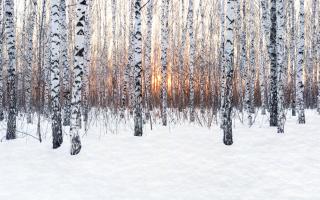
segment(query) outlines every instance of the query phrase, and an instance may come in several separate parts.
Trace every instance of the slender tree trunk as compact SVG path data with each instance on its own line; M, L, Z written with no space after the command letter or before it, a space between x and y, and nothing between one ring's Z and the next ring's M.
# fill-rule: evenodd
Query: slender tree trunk
M52 102L51 100L52 106L52 125L53 147L54 149L60 147L63 141L62 129L61 120L61 116L60 93L60 71L59 67L60 53L61 38L60 21L60 8L59 10L60 5L58 0L51 0L51 59L50 64L51 62L51 94Z
M112 83L113 91L112 89L113 105L112 104L114 113L115 112L117 105L117 75L116 77L117 71L117 67L118 69L117 62L117 42L116 27L116 0L112 0L112 9L111 7L112 13Z
M260 49L263 50L264 48L263 43L268 49L268 44L269 38L268 40L269 35L269 31L270 29L268 21L268 15L267 0L261 0L261 21L260 46L261 44ZM266 93L267 87L266 80L267 82L266 75L266 68L267 60L264 54L262 52L260 56L261 74L260 83L261 91L262 113L263 115L266 114L267 102L267 97Z
M218 67L220 82L219 88L221 93L219 98L221 118L223 118L222 114L226 111L222 110L224 109L223 104L225 93L224 95L224 90L226 82L225 77L223 73L226 73L224 72L225 64L225 51L224 47L225 43L225 0L221 0L223 1L220 1L220 8L219 6L220 14L220 41L218 61L219 62Z
M203 115L205 112L205 71L206 64L205 57L206 56L205 49L206 48L205 43L206 45L205 40L206 37L205 32L205 10L204 5L202 0L200 0L199 7L200 5L200 10L201 18L200 22L201 28L201 41L200 60L200 110Z
M278 106L277 97L277 86L278 88L277 79L277 58L276 45L277 29L277 25L276 4L276 0L271 0L271 12L270 10L271 18L270 41L269 51L271 64L270 69L270 109L269 107L270 115L270 126L277 126L278 114L278 109L277 104Z
M151 0L148 2L147 13L147 26L146 45L145 65L146 76L146 102L147 106L146 111L146 119L148 120L150 117L150 110L152 109L151 102L151 72L152 68L151 61L151 57L152 37L152 32L153 12L153 0Z
M290 22L291 27L290 32L290 41L291 39L290 46L290 58L291 84L291 102L292 116L296 116L296 86L295 88L296 82L296 56L295 52L296 46L296 38L297 38L295 34L295 4L293 0L291 0L289 1L290 9L290 19L289 19L291 23Z
M317 104L317 110L320 115L320 6L319 4L318 15L318 29L317 33L318 31L317 38L317 52L318 68L318 81L317 83L318 87Z
M184 98L185 100L184 94L185 96L184 87L185 84L184 79L184 68L185 58L184 56L186 44L186 26L184 22L184 15L185 9L184 0L182 0L181 3L182 4L181 9L181 16L182 20L181 25L182 32L181 33L181 47L179 53L179 75L178 73L179 81L179 91L181 102L180 100L179 107L179 111L181 112L184 107Z
M124 118L124 115L127 97L128 97L129 103L128 107L131 109L131 104L132 106L131 100L132 102L131 95L131 90L132 88L130 83L131 78L130 73L132 72L131 67L132 56L133 50L132 46L133 36L132 32L133 20L133 12L134 14L133 8L134 10L133 4L134 3L130 2L130 9L129 36L128 58L128 59L127 63L123 72L124 82L123 80L122 90L120 114L121 119L122 118Z
M66 0L60 0L60 4L61 24L61 63L63 71L63 87L64 105L63 110L64 108L63 125L65 126L69 126L70 124L71 110L71 98L70 77L70 71L68 61L68 49L67 47L68 41L66 17Z
M83 90L82 99L82 107L84 126L86 132L88 128L88 124L89 104L89 71L90 67L91 49L91 13L92 1L87 1L86 11L85 18L85 51L84 62L83 75L82 80L83 78L82 92Z
M298 45L297 66L297 79L296 90L297 92L296 97L298 113L298 120L299 124L303 124L305 123L304 102L303 96L304 92L303 75L304 54L305 50L304 51L305 46L305 42L304 35L305 35L304 30L304 24L305 20L304 13L304 0L300 0L299 22L299 32Z
M16 62L15 31L15 22L14 5L14 1L12 0L5 0L5 27L7 47L8 57L9 61L8 66L8 74L7 91L9 92L8 97L8 115L7 128L6 139L8 140L17 138L16 137L16 117L17 113L16 106L16 89L15 78Z
M194 76L195 56L195 41L193 24L193 12L194 14L193 7L193 0L189 0L189 6L187 19L190 44L189 55L189 60L190 58L189 65L189 98L190 118L190 122L194 122L195 121L195 117L194 94Z
M247 76L247 81L249 85L248 87L249 89L247 90L249 96L247 97L248 101L248 105L247 109L248 113L248 120L249 126L252 126L253 122L253 119L252 114L254 114L255 110L255 104L254 106L255 98L254 100L255 82L255 69L256 65L255 56L255 37L254 26L255 28L254 19L254 6L253 1L250 1L250 53L249 51L250 55L250 63L248 72L249 76Z
M162 6L161 4L162 9L161 24L161 62L162 66L161 71L161 93L162 113L162 121L163 127L167 125L167 74L167 61L168 37L168 18L169 10L168 8L169 4L169 0L162 0Z
M0 121L2 121L4 120L3 107L3 73L3 40L4 34L3 29L4 31L3 24L4 19L2 15L2 0L0 0Z
M31 117L32 99L32 69L33 49L33 38L34 26L36 18L37 5L37 1L33 1L33 4L30 5L31 9L31 13L29 22L29 26L27 30L27 36L28 40L27 45L27 55L26 53L27 66L25 69L25 87L26 107L27 119L27 123L31 123L32 121Z
M70 150L71 155L75 155L79 153L81 149L81 143L79 134L80 126L78 122L78 118L80 114L81 100L82 95L81 94L82 90L83 74L84 68L88 66L84 66L85 62L85 28L86 24L85 19L87 8L87 4L86 0L77 0L76 5L77 6L76 13L75 41L76 45L75 46L75 56L74 75L74 79L72 88L71 113L70 129L71 139L71 152Z
M141 0L135 0L135 19L134 38L133 42L134 46L134 60L133 58L134 64L134 72L135 94L135 107L134 126L134 135L137 136L142 136L143 132L142 125L142 44L141 23L142 20L141 15Z
M277 85L277 98L278 108L277 106L278 114L278 123L277 121L278 128L278 133L284 133L285 114L284 101L284 81L286 70L285 72L284 65L284 39L285 33L284 6L284 1L282 0L277 0L277 5L276 3L277 11Z
M234 32L233 34L235 16L236 12L235 13L236 7L236 0L227 0L226 21L226 26L225 49L225 60L224 71L223 75L225 80L225 84L223 84L224 96L223 95L222 108L223 108L222 119L223 121L222 126L224 134L223 140L225 145L232 145L233 141L232 136L232 121L231 117L232 109L232 95L233 71L234 49L234 43L233 45L234 37Z
M247 110L247 99L248 95L247 82L248 84L247 78L248 74L246 72L247 55L246 48L247 48L246 45L246 11L245 2L243 2L243 17L242 32L241 36L240 45L241 53L240 51L241 56L240 67L240 75L241 79L240 88L242 88L242 81L245 80L245 95L242 94L242 91L240 95L243 103L243 107ZM244 99L243 97L244 95Z
M51 25L50 22L46 28L48 31L46 36L46 40L44 52L44 67L43 71L44 78L43 76L44 86L44 105L43 112L46 117L50 116L51 112L50 101L49 102L50 94L51 82L50 78L51 68L51 53L50 49L51 41L50 35L51 37Z

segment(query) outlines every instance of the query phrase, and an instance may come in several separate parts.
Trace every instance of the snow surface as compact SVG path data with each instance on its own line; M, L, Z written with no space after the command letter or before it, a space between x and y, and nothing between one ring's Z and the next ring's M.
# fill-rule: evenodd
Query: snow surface
M268 127L268 117L259 116L251 129L237 121L234 130L234 145L230 146L223 145L221 132L217 125L210 129L196 125L187 124L165 127L156 124L153 132L146 127L144 137L133 137L132 123L122 127L118 133L102 133L100 125L91 124L89 131L82 139L83 147L79 155L75 156L69 156L69 138L65 136L63 146L56 150L51 150L51 140L49 126L44 127L48 132L42 144L30 137L25 137L10 141L3 140L0 144L0 200L118 200L258 200L320 200L320 116L314 111L307 111L306 116L307 125L298 125L296 118L288 117L285 127L285 134L277 134L276 129ZM29 127L24 123L19 123L19 129L34 135L35 125ZM3 129L0 134L5 135Z

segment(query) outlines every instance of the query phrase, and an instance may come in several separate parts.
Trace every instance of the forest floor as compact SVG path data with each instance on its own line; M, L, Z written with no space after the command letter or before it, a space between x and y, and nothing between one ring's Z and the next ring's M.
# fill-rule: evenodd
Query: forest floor
M48 131L42 144L30 136L26 137L20 134L18 139L11 141L1 140L0 145L0 200L7 200L182 200L320 200L320 117L313 109L306 112L306 125L297 125L297 119L288 115L285 127L285 134L278 134L275 127L269 128L267 116L258 116L254 125L250 128L236 120L234 131L234 144L226 147L222 142L222 132L216 124L212 129L187 123L164 127L155 124L152 132L147 125L144 137L133 137L132 124L123 125L119 124L118 133L105 133L99 125L92 123L86 135L82 137L83 148L78 156L69 156L70 140L66 135L62 147L56 150L51 150L51 141L49 126L44 126ZM28 125L18 120L18 130L29 134L36 135L36 125ZM0 133L1 138L6 133L3 128ZM5 127L5 122L1 122L1 128Z

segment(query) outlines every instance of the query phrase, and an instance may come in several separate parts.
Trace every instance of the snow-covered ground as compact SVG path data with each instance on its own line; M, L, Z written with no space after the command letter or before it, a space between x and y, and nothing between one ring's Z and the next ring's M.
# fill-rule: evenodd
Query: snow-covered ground
M320 116L314 111L307 111L306 116L307 125L297 125L296 118L288 117L285 128L285 134L277 134L276 129L268 127L267 117L258 116L254 126L250 128L236 121L234 132L234 145L230 146L223 145L221 132L217 125L210 129L196 125L185 124L163 128L157 124L152 132L146 127L144 137L132 137L132 125L122 126L117 134L101 132L101 127L92 124L87 135L82 138L83 147L81 153L76 156L69 156L69 138L65 136L63 145L60 149L52 150L49 130L46 138L41 144L31 137L25 137L12 141L3 140L0 144L0 200L154 200L292 200L320 200ZM22 123L18 127L29 133L35 135L34 128ZM2 129L1 136L6 133Z

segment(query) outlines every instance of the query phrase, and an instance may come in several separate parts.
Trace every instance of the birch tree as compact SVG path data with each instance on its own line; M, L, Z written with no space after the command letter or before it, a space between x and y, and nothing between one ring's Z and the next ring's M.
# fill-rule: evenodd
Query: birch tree
M12 0L5 0L5 6L4 4L5 14L5 30L7 46L8 58L8 81L7 85L8 97L8 115L7 128L6 139L8 140L17 138L16 137L16 112L17 114L16 105L16 90L15 85L16 87L15 80L16 61L15 32L15 20L14 5L14 1Z
M250 63L248 68L247 83L246 91L247 95L246 96L247 100L247 104L248 120L249 126L252 126L253 122L252 113L253 115L255 110L254 106L255 98L254 100L254 95L255 75L255 67L256 63L255 58L255 37L254 26L255 28L254 19L254 2L250 0L250 48L249 55Z
M81 103L81 98L83 75L84 68L85 60L85 28L86 22L85 24L85 19L87 8L87 4L86 0L77 0L76 3L77 8L76 11L76 16L75 39L75 63L73 71L74 71L74 79L72 87L71 114L70 128L71 144L71 152L70 150L71 155L75 155L79 153L81 149L81 143L79 134L80 126L78 120L81 110L80 111Z
M147 105L146 114L146 119L149 119L150 115L150 110L152 109L151 102L151 72L152 68L151 63L151 58L152 38L152 34L153 14L153 0L151 0L148 2L147 13L147 26L146 45L145 65L146 79L146 101Z
M317 83L318 87L317 104L317 110L320 115L320 6L319 4L318 15L318 26L317 43L317 52L318 68L318 81Z
M200 5L200 13L201 17L200 21L201 29L201 41L200 60L200 109L202 114L206 113L205 112L205 104L204 106L205 96L204 92L205 88L205 77L204 79L206 63L205 58L205 47L206 49L205 42L205 18L205 10L204 5L202 0L200 0L199 7Z
M296 50L295 52L296 46L296 33L295 28L296 30L295 15L295 4L293 0L290 0L289 2L289 6L290 12L289 10L290 30L290 41L291 39L290 46L290 65L291 89L291 103L290 101L292 112L292 116L296 116L296 86L295 88L296 80Z
M284 6L284 1L282 0L277 0L277 5L276 3L277 11L277 85L278 83L277 92L277 98L278 108L277 106L278 114L278 123L277 121L278 129L278 133L284 133L285 114L284 101L284 81L285 73L286 73L284 69L284 39L285 33Z
M27 65L25 69L25 75L26 75L25 79L25 83L26 95L25 94L26 100L26 107L27 119L27 123L31 123L31 110L32 106L31 102L32 96L32 68L33 48L33 36L35 20L36 20L37 2L38 1L34 0L32 4L30 4L31 9L31 13L29 21L29 26L27 30L27 52L26 57Z
M269 35L269 28L270 30L268 19L268 15L267 0L262 0L260 1L261 5L261 21L260 46L261 44L260 49L263 50L264 48L263 44L265 44L266 47L268 47ZM266 75L266 69L265 64L266 66L267 62L265 55L262 53L261 52L260 58L260 62L261 76L262 76L260 80L261 80L260 84L261 88L261 96L262 108L262 112L261 112L263 115L266 114L267 95L266 94L267 87L266 80L267 82Z
M232 121L231 117L232 109L232 93L233 71L234 49L234 45L233 43L234 39L234 35L233 31L235 22L236 8L236 0L227 0L226 19L226 24L225 47L225 58L224 73L221 75L224 76L225 82L222 89L224 90L222 100L223 98L222 105L222 127L224 135L223 139L224 145L232 145L233 141L232 136Z
M247 75L248 75L245 70L246 70L247 57L246 44L246 37L247 39L246 32L246 5L244 1L243 3L243 15L242 26L242 30L240 42L240 58L241 56L240 63L240 75L241 79L240 88L242 88L242 82L244 78L246 85L247 87ZM247 88L246 88L244 97L245 95L244 102L243 100L245 111L247 108L247 97L249 96L248 93ZM243 98L243 94L241 92L241 98Z
M304 92L303 75L304 55L305 41L304 34L305 36L304 29L305 18L304 15L304 0L300 0L299 21L299 35L298 42L297 69L297 75L296 80L297 78L296 89L296 93L298 117L298 123L300 124L304 124L305 122L304 101L303 96Z
M181 20L182 18L181 27L182 31L181 32L181 47L179 53L179 75L178 73L179 81L179 95L181 96L181 100L179 103L179 111L182 111L182 109L184 105L184 83L184 67L185 61L184 56L186 44L186 33L187 35L186 27L186 23L185 25L184 20L185 14L184 16L185 10L184 0L182 0L181 3Z
M68 61L68 49L67 47L68 41L66 17L66 0L60 0L60 4L61 24L61 47L60 45L61 51L61 63L63 71L63 86L64 108L63 125L65 126L69 126L70 124L71 110L70 112L71 106L71 100L70 75L70 71Z
M195 115L194 96L194 76L195 56L195 41L193 23L193 15L194 11L193 6L193 0L189 0L189 6L187 19L189 38L190 47L189 52L189 98L190 120L192 122L196 121L195 120Z
M4 37L3 26L2 5L3 7L2 0L0 0L0 121L2 121L4 120L3 107L3 39Z
M89 107L88 103L89 93L89 71L91 52L91 47L90 49L91 41L91 15L92 1L87 1L85 17L85 47L84 64L82 82L82 101L81 105L83 114L84 127L86 131L88 128L88 119Z
M116 97L117 91L117 79L116 75L117 67L118 67L116 61L117 63L117 45L116 25L116 0L112 0L112 21L112 79L113 93L112 95L115 100L114 102L113 100L113 109L115 109L116 108L117 96Z
M162 6L161 4L162 9L161 20L161 66L162 64L161 73L161 90L162 114L162 121L163 127L167 125L167 74L167 59L168 39L168 20L169 10L168 8L169 4L169 0L162 0Z
M133 39L133 33L132 35L133 30L132 29L133 25L134 9L134 5L133 0L131 0L129 6L130 15L129 22L129 35L128 33L129 39L128 56L127 63L123 72L123 78L122 91L120 111L120 117L123 118L124 118L124 114L127 98L129 101L129 109L131 109L131 101L132 103L131 94L132 93L131 90L132 88L130 83L131 77L130 75L132 71L132 66L131 68L132 61L133 47L132 49Z
M51 31L50 35L51 41L51 45L50 49L51 51L51 61L50 59L51 67L51 91L52 125L53 147L55 149L61 146L63 139L62 131L61 116L60 93L60 71L59 67L60 59L61 32L60 25L60 7L59 0L51 0Z
M270 114L270 126L277 126L278 117L278 113L277 92L277 51L276 47L277 33L277 21L276 4L276 0L271 0L270 21L271 19L270 36L270 43L269 47L270 61L270 106L269 110Z
M134 73L135 93L135 106L134 127L134 135L137 136L142 136L143 132L142 127L142 72L142 44L141 23L141 0L135 0L135 11L134 40L133 45L134 43L133 49L134 47L134 60L133 58L134 64Z

